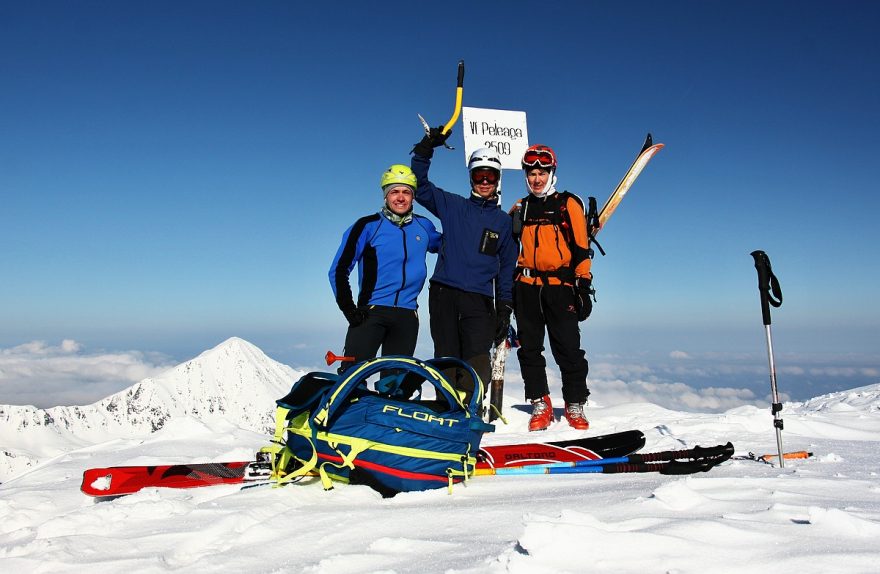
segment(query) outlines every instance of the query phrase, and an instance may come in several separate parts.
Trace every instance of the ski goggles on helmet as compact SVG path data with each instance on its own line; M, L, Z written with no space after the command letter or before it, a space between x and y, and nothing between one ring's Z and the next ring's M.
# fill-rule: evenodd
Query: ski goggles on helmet
M555 168L557 164L555 155L551 149L545 146L534 146L526 151L522 160L522 164L524 168L536 168L551 169Z
M476 168L470 172L471 181L475 184L482 183L496 184L500 180L500 175L498 171L491 168Z

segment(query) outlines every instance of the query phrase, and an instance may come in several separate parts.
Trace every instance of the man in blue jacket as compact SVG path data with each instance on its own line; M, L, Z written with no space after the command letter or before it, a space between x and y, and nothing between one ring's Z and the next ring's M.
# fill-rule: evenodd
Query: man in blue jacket
M411 166L417 180L415 200L439 219L443 228L443 238L434 272L430 280L429 299L430 323L436 357L449 356L461 358L470 364L481 379L485 391L491 377L489 354L492 345L507 336L512 308L512 285L517 253L512 236L512 219L500 207L501 162L497 154L486 147L471 154L468 166L471 188L469 198L445 191L429 181L428 175L433 149L443 144L448 135L435 128L414 147ZM475 389L461 388L469 396Z
M396 164L383 173L380 182L386 201L379 212L360 218L346 231L329 271L329 279L337 304L349 323L345 341L344 355L359 361L376 357L381 346L382 355L414 355L418 332L417 298L427 277L426 253L437 253L442 238L431 221L412 212L416 177L408 166ZM359 295L355 304L348 278L356 263L358 267Z

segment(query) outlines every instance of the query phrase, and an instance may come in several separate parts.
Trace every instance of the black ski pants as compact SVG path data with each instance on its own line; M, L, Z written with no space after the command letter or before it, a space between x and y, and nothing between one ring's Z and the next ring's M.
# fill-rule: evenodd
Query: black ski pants
M525 398L530 401L549 394L546 371L546 361L543 355L545 331L549 337L551 351L561 373L563 399L567 403L585 403L589 394L587 386L588 363L585 354L580 345L580 332L573 287L564 285L530 285L516 280L514 288L515 314L520 347L517 353L525 386Z
M493 342L495 330L495 312L493 299L481 294L465 291L431 281L429 292L429 304L431 335L434 343L435 357L455 357L466 361L474 370L481 380L484 394L491 376L489 354ZM468 400L474 391L468 377L462 377L460 373L454 375L447 373L458 389L464 391Z
M354 357L356 362L376 357L381 346L382 356L393 355L401 355L412 356L415 350L418 334L419 323L417 311L412 309L374 305L368 308L366 320L358 326L349 327L346 335L344 355ZM348 367L351 362L343 365Z

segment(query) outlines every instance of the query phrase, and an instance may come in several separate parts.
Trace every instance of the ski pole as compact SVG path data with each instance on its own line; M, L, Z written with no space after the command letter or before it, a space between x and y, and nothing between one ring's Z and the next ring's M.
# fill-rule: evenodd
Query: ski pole
M779 308L782 303L782 295L781 288L777 279L773 272L769 258L766 253L760 250L752 251L758 278L758 286L761 303L763 323L765 327L765 335L768 353L772 399L771 409L774 419L774 424L779 455L779 462L780 468L784 467L784 457L781 434L783 427L783 421L781 416L782 406L778 394L775 363L772 342L770 305Z
M644 464L660 462L669 462L684 459L693 461L702 460L709 460L721 457L728 458L733 454L733 446L729 441L727 444L710 447L697 446L691 449L650 453L638 453L620 457L613 457L593 459L587 459L567 462L545 463L540 464L502 467L494 470L502 470L520 468L558 468L573 467L578 468L619 464Z
M662 474L675 475L703 472L729 459L734 451L733 445L729 443L712 447L700 447L687 451L673 451L661 453L653 453L603 459L578 461L574 462L484 469L476 469L475 475L523 475L546 474L633 473L658 472ZM676 452L687 453L682 455L676 455ZM689 460L676 460L680 458Z

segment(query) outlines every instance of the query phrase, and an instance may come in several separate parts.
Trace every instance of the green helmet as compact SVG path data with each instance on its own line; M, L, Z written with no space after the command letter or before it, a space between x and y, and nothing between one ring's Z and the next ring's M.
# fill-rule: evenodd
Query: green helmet
M381 176L380 185L385 193L390 187L388 186L403 185L408 186L414 191L417 185L416 176L408 166L400 164L396 164L389 167Z

